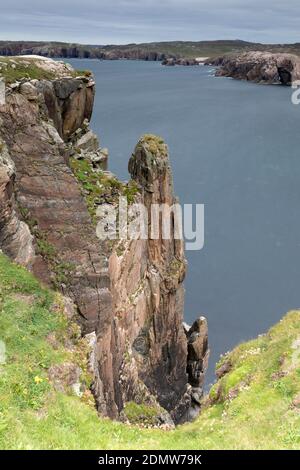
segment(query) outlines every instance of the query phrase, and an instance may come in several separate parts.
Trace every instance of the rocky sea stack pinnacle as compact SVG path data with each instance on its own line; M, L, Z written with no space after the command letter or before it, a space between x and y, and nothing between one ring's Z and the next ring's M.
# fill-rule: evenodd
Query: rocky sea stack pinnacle
M183 283L186 267L183 242L174 238L174 226L169 240L123 240L111 242L100 241L96 235L96 215L98 207L106 203L116 205L119 195L127 196L128 202L142 202L149 212L152 204L173 204L175 200L167 147L161 138L149 135L141 138L129 162L129 170L133 180L127 184L121 182L106 170L107 151L100 148L97 138L89 128L93 105L95 85L92 75L85 73L78 74L72 69L49 59L29 58L14 60L13 74L21 67L28 70L23 77L12 79L11 72L6 83L6 104L0 107L0 248L13 260L25 266L46 284L61 291L66 297L70 312L78 321L91 346L90 367L93 373L92 389L99 414L118 419L130 420L127 410L132 402L155 411L155 422L159 425L172 425L194 417L199 412L208 357L207 328L206 320L202 317L190 328L183 325L184 293ZM9 65L3 65L5 79L5 70L12 72ZM34 80L29 74L34 69Z

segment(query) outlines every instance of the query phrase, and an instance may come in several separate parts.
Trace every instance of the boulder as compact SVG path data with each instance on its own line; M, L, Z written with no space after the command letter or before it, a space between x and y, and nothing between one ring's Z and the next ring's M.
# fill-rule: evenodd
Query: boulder
M20 93L25 96L26 96L29 101L37 101L38 97L38 93L37 89L33 84L29 82L25 82L20 85Z
M90 130L81 137L79 139L75 144L76 147L81 150L89 152L96 152L99 148L99 142L97 136Z

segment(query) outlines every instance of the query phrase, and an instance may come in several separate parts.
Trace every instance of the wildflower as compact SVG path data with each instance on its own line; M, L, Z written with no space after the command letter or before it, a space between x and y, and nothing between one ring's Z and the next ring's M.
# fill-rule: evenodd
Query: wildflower
M37 376L35 376L34 381L36 384L39 384L43 382L43 379L41 377Z

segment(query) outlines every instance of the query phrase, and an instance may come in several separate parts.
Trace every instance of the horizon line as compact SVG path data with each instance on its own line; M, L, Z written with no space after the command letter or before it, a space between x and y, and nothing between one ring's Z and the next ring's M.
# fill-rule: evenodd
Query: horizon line
M99 47L111 47L130 46L137 45L135 46L146 45L164 44L179 43L193 43L197 44L204 43L231 42L237 42L257 45L274 46L289 46L293 45L300 44L300 40L295 42L286 42L270 43L251 41L240 39L234 38L236 39L218 39L210 40L212 39L205 40L205 39L194 41L196 40L173 40L138 42L115 43L99 44L88 43L84 43L73 41L48 40L44 39L40 40L20 39L0 39L0 42L5 43L47 43L64 44L80 46Z

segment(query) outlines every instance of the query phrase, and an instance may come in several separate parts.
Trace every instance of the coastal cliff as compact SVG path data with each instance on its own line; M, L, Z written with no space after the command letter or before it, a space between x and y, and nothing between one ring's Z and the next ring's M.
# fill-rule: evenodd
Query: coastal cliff
M52 58L74 58L89 59L112 60L126 59L131 60L161 61L168 57L174 57L174 54L162 51L155 45L134 45L136 44L121 46L92 46L76 44L61 43L51 42L53 43L33 42L6 42L0 41L0 55L5 56L29 55L42 56Z
M93 104L95 85L92 76L49 61L13 58L11 63L0 59L3 75L6 80L6 104L0 108L0 449L130 449L188 449L299 449L300 402L299 359L300 311L292 311L268 332L251 341L241 344L221 358L216 370L217 380L206 397L201 398L204 376L208 358L207 322L202 316L190 327L183 323L183 282L186 265L181 241L175 239L172 225L170 239L101 241L95 236L97 223L101 222L100 209L106 204L117 208L119 195L125 197L130 207L135 202L144 204L148 215L151 204L175 201L168 151L161 137L146 135L140 139L130 159L129 168L132 180L126 185L104 169L107 164L107 150L101 148L88 123ZM201 407L198 419L173 429L174 425L195 417ZM103 415L119 419L126 423L103 419Z
M118 45L90 45L74 43L53 42L39 41L0 41L0 56L13 56L29 54L57 58L72 58L110 60L124 59L154 61L161 61L165 59L179 59L190 60L201 57L219 57L227 54L254 51L278 53L288 53L300 55L300 43L288 44L267 44L255 43L239 40L216 40L214 41L171 41Z
M249 342L241 344L222 358L217 366L217 381L202 402L201 415L192 423L187 423L172 430L166 425L157 430L156 417L157 411L149 406L142 406L132 402L125 406L125 411L134 425L119 423L97 415L92 397L87 388L92 378L86 364L86 355L89 350L89 338L81 338L79 329L70 318L70 307L58 293L46 289L28 271L12 262L0 252L0 404L0 446L2 450L15 449L26 450L30 449L95 450L146 449L173 450L225 449L239 450L296 449L300 448L299 431L300 418L299 353L300 311L292 311L268 332Z
M256 51L252 51L220 57L215 59L206 61L206 65L212 65L220 67L216 72L216 76L223 76L243 80L251 81L256 83L275 84L290 85L295 81L300 79L300 58L296 55L285 53L273 53Z
M154 424L169 426L195 417L199 411L208 359L207 326L205 319L201 318L190 329L183 326L184 278L186 266L182 241L174 240L174 228L169 240L126 240L117 241L101 240L96 236L97 210L105 203L117 207L119 196L126 197L129 204L136 202L143 203L149 212L152 203L174 204L175 200L167 147L162 140L154 136L144 136L137 145L129 164L132 180L127 185L105 170L107 163L107 149L101 149L97 138L89 128L96 84L89 73L78 73L65 64L37 57L0 60L1 72L6 81L6 103L0 107L0 196L1 208L0 235L1 249L13 260L28 268L43 283L60 291L66 297L66 302L75 305L75 318L91 347L90 366L93 376L91 387L99 414L119 419L131 420L130 409L132 403L152 410Z

